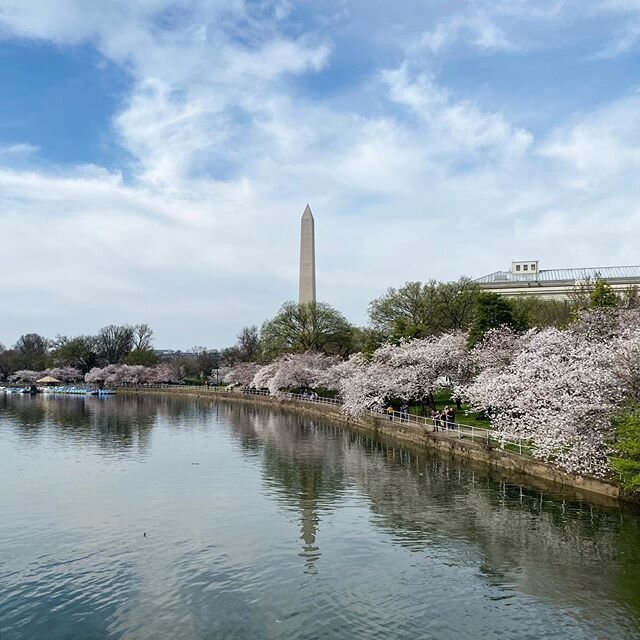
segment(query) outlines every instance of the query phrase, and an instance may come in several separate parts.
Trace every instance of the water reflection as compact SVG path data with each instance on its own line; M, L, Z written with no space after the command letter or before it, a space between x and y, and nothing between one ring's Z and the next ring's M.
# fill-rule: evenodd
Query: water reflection
M0 481L6 489L0 498L0 537L14 550L10 557L0 555L0 629L6 638L62 637L239 637L350 638L378 636L457 638L485 636L583 638L640 637L640 518L630 510L597 505L574 493L522 485L459 460L345 431L321 420L229 403L167 397L63 398L0 396Z
M640 576L640 520L632 513L600 508L575 497L570 490L542 492L494 478L463 461L424 451L408 450L348 432L319 421L236 407L227 414L239 437L255 449L261 449L266 485L276 488L279 496L300 513L301 536L308 570L315 571L314 561L321 555L316 540L317 528L351 481L368 498L378 526L388 531L396 543L417 551L460 542L474 544L458 561L476 563L478 550L482 554L478 572L490 585L523 591L535 597L551 597L572 606L584 607L584 616L607 618L613 592L640 617L640 584L633 585L630 575Z

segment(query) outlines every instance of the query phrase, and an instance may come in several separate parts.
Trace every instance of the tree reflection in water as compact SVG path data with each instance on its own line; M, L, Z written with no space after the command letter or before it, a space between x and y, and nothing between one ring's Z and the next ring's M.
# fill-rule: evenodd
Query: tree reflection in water
M231 403L193 400L170 396L131 396L101 399L95 398L27 397L0 398L1 413L20 439L34 443L43 438L63 439L77 447L96 447L110 455L151 456L153 428L190 431L224 430L231 435L242 457L258 461L264 499L273 500L294 519L299 539L302 571L313 578L322 572L320 535L355 493L359 504L366 504L371 524L391 542L425 558L435 557L472 573L507 599L514 592L579 609L585 618L606 619L608 610L623 606L640 619L640 520L635 513L609 505L598 506L573 492L521 484L482 467L422 449L399 446L338 427L320 419Z
M612 591L617 591L628 606L640 614L640 521L635 512L610 506L599 507L573 492L555 487L535 489L509 481L483 467L427 450L401 447L331 425L325 421L254 408L224 405L223 410L247 452L261 454L265 484L287 508L297 510L307 572L315 572L320 552L316 536L324 518L333 512L343 493L352 483L366 496L379 524L396 542L417 551L457 544L462 556L481 553L480 574L488 583L512 587L536 597L551 597L570 606L579 605L582 593L590 593L587 615L596 618L605 607ZM600 604L593 605L593 593Z

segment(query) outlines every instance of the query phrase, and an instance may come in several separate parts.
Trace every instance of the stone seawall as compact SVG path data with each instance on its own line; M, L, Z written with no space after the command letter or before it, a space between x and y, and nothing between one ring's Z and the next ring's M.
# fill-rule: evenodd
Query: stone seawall
M171 394L184 395L206 399L258 405L271 408L279 408L309 415L323 417L358 431L362 431L378 436L429 448L477 462L508 472L509 476L527 476L530 485L532 479L572 488L580 492L585 492L614 500L637 501L624 495L618 486L598 479L567 473L547 464L517 453L487 446L467 439L459 439L440 433L434 433L418 427L389 420L384 416L377 417L368 415L355 418L345 415L335 406L265 396L244 394L237 392L215 392L196 387L177 387L162 389L126 389L118 393Z

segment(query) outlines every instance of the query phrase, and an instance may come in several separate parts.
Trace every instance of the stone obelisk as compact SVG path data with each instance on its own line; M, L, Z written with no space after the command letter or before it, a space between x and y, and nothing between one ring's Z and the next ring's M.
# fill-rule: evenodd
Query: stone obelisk
M312 302L316 302L316 284L315 261L315 242L314 219L308 203L302 217L301 226L300 263L299 290L299 303L302 304Z

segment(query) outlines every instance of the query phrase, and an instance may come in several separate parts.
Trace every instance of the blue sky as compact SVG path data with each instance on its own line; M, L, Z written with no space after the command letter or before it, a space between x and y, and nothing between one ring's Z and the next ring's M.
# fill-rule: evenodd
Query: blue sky
M316 217L319 297L341 309L353 322L364 324L369 300L408 280L454 279L463 274L475 277L508 266L511 259L540 259L542 268L637 264L640 227L640 0L408 0L398 3L357 0L298 2L287 0L149 0L88 3L78 0L0 0L0 227L6 274L0 281L3 308L0 341L10 345L26 330L53 335L91 332L109 322L149 322L156 330L156 343L161 347L225 346L244 324L260 323L296 294L299 217L309 201Z

